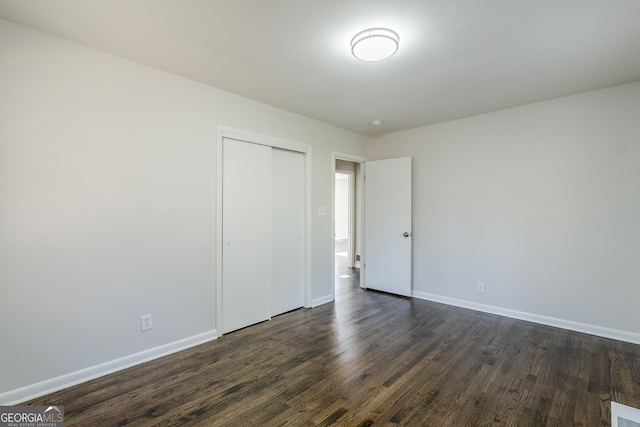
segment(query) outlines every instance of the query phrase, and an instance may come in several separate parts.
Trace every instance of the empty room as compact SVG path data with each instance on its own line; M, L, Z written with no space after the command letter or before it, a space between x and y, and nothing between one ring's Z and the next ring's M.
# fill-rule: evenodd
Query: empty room
M63 426L130 425L275 426L640 426L640 0L0 0L0 427L40 418Z

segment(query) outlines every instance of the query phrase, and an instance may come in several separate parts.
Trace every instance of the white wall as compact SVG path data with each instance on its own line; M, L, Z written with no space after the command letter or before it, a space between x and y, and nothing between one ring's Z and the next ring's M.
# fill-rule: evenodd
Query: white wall
M640 266L640 83L634 83L384 136L371 142L371 159L379 159L412 155L414 160L414 295L461 305L491 309L544 321L640 342L638 314ZM476 293L476 282L485 282L485 295Z
M367 150L367 138L238 96L0 20L0 354L0 403L14 402L29 395L158 354L214 337L215 307L215 138L218 124L312 145L313 167L312 185L313 223L312 299L331 297L333 244L332 216L317 216L318 205L332 206L332 150L363 156ZM139 316L152 313L155 329L141 334Z

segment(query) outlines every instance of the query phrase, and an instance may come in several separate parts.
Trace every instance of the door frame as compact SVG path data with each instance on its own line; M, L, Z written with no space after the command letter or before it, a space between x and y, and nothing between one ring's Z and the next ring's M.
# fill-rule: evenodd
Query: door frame
M364 165L369 159L364 157L333 151L332 152L332 196L331 201L332 223L332 236L335 232L335 195L336 191L335 186L336 160L341 160L361 164L357 176L360 184L356 189L356 193L361 202L362 207L364 207L364 179L365 169ZM365 274L362 261L365 259L364 244L366 237L364 234L364 221L363 208L361 208L358 213L356 220L362 226L362 231L360 234L361 265L360 272L360 287L363 287ZM332 300L335 300L335 288L336 284L335 265L335 236L332 240L331 274L333 286L332 287Z
M216 142L216 197L216 216L215 220L216 228L215 240L216 244L215 267L215 296L216 322L215 326L216 336L220 335L223 329L222 272L223 243L222 238L223 223L222 218L223 158L222 154L223 146L223 138L227 138L301 153L304 157L303 214L303 285L303 307L311 308L311 238L312 234L311 225L311 176L312 154L310 145L238 129L218 124Z

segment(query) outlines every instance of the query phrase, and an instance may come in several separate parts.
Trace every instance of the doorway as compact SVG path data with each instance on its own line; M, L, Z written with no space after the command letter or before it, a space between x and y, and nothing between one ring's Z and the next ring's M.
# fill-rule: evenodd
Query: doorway
M344 242L337 240L334 256L334 300L339 293L340 286L356 282L361 288L371 289L410 297L412 293L412 249L413 243L412 220L412 157L388 159L372 161L355 156L333 152L334 172L353 171L355 176L355 227L353 267L349 267L349 254ZM335 183L334 196L341 183ZM334 225L334 232L337 237L339 232ZM341 201L334 201L335 205L339 205ZM359 268L362 259L362 269Z
M334 235L336 244L336 254L344 258L346 262L346 266L350 268L355 266L355 226L355 200L354 196L355 182L355 175L354 171L336 170L335 175L335 223Z
M341 294L352 288L360 286L361 230L361 223L360 219L361 203L360 190L362 186L360 180L360 163L341 159L335 159L334 188L334 294L336 299L340 299Z

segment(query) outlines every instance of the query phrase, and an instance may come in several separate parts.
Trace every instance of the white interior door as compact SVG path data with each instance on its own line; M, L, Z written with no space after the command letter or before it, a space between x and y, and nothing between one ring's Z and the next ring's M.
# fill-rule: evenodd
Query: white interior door
M227 333L266 320L270 318L271 278L272 212L271 208L272 198L272 170L271 147L223 138L222 227L223 251L222 258L222 332Z
M364 286L368 288L411 297L412 263L412 187L411 157L393 159L372 161L365 164L364 234L364 262L365 266Z
M304 258L303 238L304 232L304 157L303 153L273 148L272 153L272 258L271 316L274 316L303 306Z

